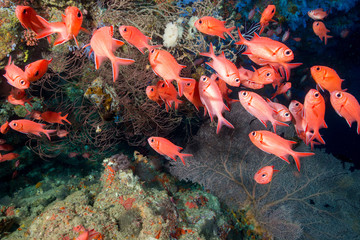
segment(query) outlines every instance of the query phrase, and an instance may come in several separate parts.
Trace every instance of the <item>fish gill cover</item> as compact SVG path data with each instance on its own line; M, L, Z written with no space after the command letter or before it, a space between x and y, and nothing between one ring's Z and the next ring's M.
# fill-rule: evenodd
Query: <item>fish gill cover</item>
M0 162L2 226L0 230L3 237L12 232L7 239L40 238L68 239L88 234L90 238L118 239L131 238L179 239L189 236L205 239L267 238L284 239L355 239L359 234L359 219L354 213L359 210L358 136L356 127L349 128L346 123L359 125L360 113L357 74L359 62L358 46L359 14L358 1L209 1L182 1L160 0L148 1L102 0L96 1L8 0L0 3L0 59L2 80L0 122L2 135ZM285 145L296 145L295 152L314 152L315 156L300 157L301 167L297 170L291 156L289 166L283 161L288 156L279 156L284 149L262 138L258 146L248 135L268 125L283 125L276 130ZM289 110L272 107L264 100L275 94L280 94L272 101L289 106L291 99L303 103L306 114L300 113L297 122L282 123L278 115ZM329 88L314 77L309 68L317 65L330 67L338 75L324 75L333 85ZM255 184L254 175L261 167L273 165L277 171L267 185ZM187 187L169 176L166 169L178 178L200 184L227 205L222 206L211 193ZM159 156L147 159L138 152L129 160L119 153L131 154L135 149L147 155L161 154L170 159L170 166ZM237 103L239 92L245 88L253 92L251 101ZM313 90L323 100L322 104L306 101ZM41 229L50 229L48 218L63 226L52 233ZM285 81L292 87L283 92L279 91ZM137 176L147 184L143 190L138 182ZM218 123L209 123L205 111ZM89 223L95 210L98 218ZM320 21L321 29L314 28L316 21ZM346 105L340 102L343 96L347 97ZM334 87L340 94L330 94ZM255 105L255 97L263 104ZM161 140L151 145L151 139ZM266 136L273 136L270 128ZM338 159L327 153L334 153ZM79 200L80 205L72 205Z

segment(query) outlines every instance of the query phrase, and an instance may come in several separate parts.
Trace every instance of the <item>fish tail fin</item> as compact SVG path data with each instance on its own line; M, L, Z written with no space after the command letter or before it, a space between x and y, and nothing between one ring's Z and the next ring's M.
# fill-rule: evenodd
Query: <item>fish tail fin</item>
M37 34L36 38L39 39L46 37L47 37L55 32L51 24L52 23L50 23L39 15L36 15L37 18L41 23L44 27L44 28L37 32ZM50 41L49 37L48 40L49 41ZM65 27L65 24L64 25Z
M111 61L112 63L113 77L113 81L115 82L119 74L119 65L129 65L135 62L136 61L132 59L120 58L116 57Z
M182 103L183 103L183 101L179 99L175 99L174 101L175 109L177 110L178 109L178 105Z
M153 49L162 47L164 45L146 45L146 49L147 48L149 52Z
M296 166L299 172L300 172L300 159L298 158L303 157L312 156L316 154L312 152L298 152L292 151L292 153L291 154L294 159L294 160L296 164Z
M290 75L290 70L293 68L295 68L303 64L301 63L281 63L281 64L285 71L286 79L288 81L289 81Z
M306 143L307 145L312 141L315 139L317 139L321 144L325 144L325 142L321 136L318 130L314 130L314 133L311 135L310 136L311 132L307 131L306 134Z
M235 26L231 27L226 29L226 33L235 41L235 39L231 33L231 31L235 29L237 27Z
M180 153L179 152L178 156L181 160L184 165L186 165L184 159L184 157L192 157L193 155L192 154Z
M56 132L58 130L43 130L45 131L41 131L47 136L47 138L51 141L50 135L48 134Z
M202 52L204 53L200 53L200 55L212 58L216 57L215 56L213 48L213 44L211 43L210 42L209 51L208 53Z
M259 35L261 35L265 27L265 24L264 24L260 22L260 26L262 26L260 28Z
M327 44L327 40L328 38L332 38L334 36L326 35L325 34L324 40L325 46Z
M238 29L238 34L239 38L240 38L238 42L235 42L235 44L240 45L242 45L247 41L242 35L239 28Z
M66 122L70 124L71 126L71 122L67 120L67 118L68 114L67 114L63 116L62 115L61 120Z
M222 116L218 118L218 121L216 133L218 134L220 132L222 125L225 125L230 128L234 128L234 126L227 120Z

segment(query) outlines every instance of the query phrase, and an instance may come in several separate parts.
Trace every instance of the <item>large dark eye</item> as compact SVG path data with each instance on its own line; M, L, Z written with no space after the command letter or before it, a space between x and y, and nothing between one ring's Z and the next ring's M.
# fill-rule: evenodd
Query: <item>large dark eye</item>
M78 10L77 17L79 18L83 17L82 16L81 12L79 11Z
M201 80L204 82L207 80L206 77L203 77Z
M266 75L267 77L271 76L271 73L269 71Z
M154 141L153 137L150 141L153 143Z
M268 174L262 174L262 178L265 178L267 175Z
M288 50L285 51L285 55L287 56L291 55L292 51L288 49Z
M165 87L165 85L163 82L160 87L163 87L161 88Z
M154 53L155 51L155 49L153 49L149 52Z
M36 71L35 76L38 76L39 75L39 71Z
M254 131L252 132L251 133L252 136L256 136L256 132Z
M15 128L18 124L17 123L13 123L13 125Z
M127 30L126 26L123 30L123 32L126 32Z
M24 80L20 80L20 84L23 85L27 84L26 83Z
M315 98L318 98L320 96L319 92L316 92L314 95Z
M275 9L274 10L273 8L271 13L274 13Z
M247 96L248 94L248 93L244 91L243 93L242 91L242 96Z
M340 92L336 93L336 97L339 98L343 97L342 96L342 94L343 93Z
M320 71L320 67L316 67L316 71Z
M23 11L23 14L26 14L27 12L25 8Z
M283 116L288 117L291 115L288 113L289 112L285 113L285 115Z
M317 27L319 24L319 22L317 22L316 25Z
M197 23L202 24L202 20L198 20L200 21Z
M239 77L238 79L237 77L235 80L236 83L239 83L240 81Z
M298 105L299 107L299 103L295 103L296 108Z
M155 90L152 88L150 88L151 93L153 91Z
M186 83L186 86L190 86L192 84L190 83Z

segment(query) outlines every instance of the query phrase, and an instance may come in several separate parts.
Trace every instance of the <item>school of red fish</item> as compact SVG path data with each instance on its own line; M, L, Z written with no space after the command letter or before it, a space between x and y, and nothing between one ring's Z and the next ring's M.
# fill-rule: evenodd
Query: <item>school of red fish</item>
M184 65L180 65L168 51L160 49L160 45L149 45L149 38L134 26L119 26L119 32L124 40L144 54L147 48L149 56L149 62L155 74L161 78L156 85L146 87L146 95L160 107L164 104L167 112L174 105L175 110L184 101L177 98L183 96L194 105L197 110L204 108L204 115L209 114L211 121L217 118L217 135L223 126L235 128L223 115L224 110L230 111L230 104L238 100L229 97L232 90L227 85L238 88L260 89L269 84L273 85L274 93L269 100L252 91L242 90L238 93L239 101L247 112L258 119L266 128L269 121L273 128L273 132L265 130L253 131L249 134L250 141L262 151L275 155L289 164L288 156L292 156L299 172L300 170L300 157L313 156L313 152L295 152L292 147L296 142L285 139L276 134L276 126L287 126L292 121L298 137L313 149L314 145L325 144L319 130L327 127L324 119L325 113L325 101L319 90L311 89L306 95L303 104L295 100L287 107L273 100L277 95L284 94L291 89L290 75L292 69L298 67L302 63L291 63L295 57L293 51L283 43L260 35L273 19L276 11L275 5L268 5L261 14L259 34L255 33L251 40L247 40L238 29L238 42L231 33L236 27L225 27L226 22L210 16L201 17L193 24L200 33L225 39L225 33L238 45L245 45L246 49L242 54L261 67L250 70L236 65L225 57L224 51L218 55L214 54L216 49L210 42L209 52L199 53L210 60L205 63L216 72L210 77L204 75L197 80L180 76ZM35 10L28 6L17 6L15 13L22 26L35 32L38 39L45 38L51 43L51 35L57 33L54 46L73 40L79 46L76 38L80 31L90 34L88 30L82 28L83 15L77 7L71 6L66 8L61 22L49 22L37 14ZM355 97L341 87L342 80L333 68L326 66L312 66L311 74L320 90L327 91L331 94L330 102L337 113L346 120L350 127L353 122L357 120L357 133L360 134L360 106ZM40 79L46 72L52 60L43 59L29 64L23 70L15 65L10 56L4 77L13 88L8 98L8 102L15 105L31 104L32 98L27 98L25 90L30 87L31 83ZM93 31L90 43L82 48L90 47L89 57L94 52L95 68L99 69L104 61L110 60L112 65L113 82L118 78L119 66L133 64L136 60L114 56L116 49L122 46L124 42L113 38L114 30L113 26L105 26ZM58 137L65 137L68 133L64 130L48 130L45 125L25 118L4 123L1 127L1 133L5 134L10 129L26 134L33 134L39 136L42 132L50 140L52 134L56 133ZM185 166L184 157L191 157L191 154L180 153L181 149L166 138L151 136L148 140L149 145L157 152L174 160L179 157ZM322 20L329 15L322 9L316 9L308 12L309 17L314 20L313 31L326 45L328 38L328 30ZM28 113L29 118L50 123L71 124L67 119L67 114L63 116L61 112L33 112ZM271 181L275 166L265 166L255 174L254 179L258 184L266 184ZM19 154L6 155L0 155L0 162L15 159ZM249 14L249 20L255 15L255 7ZM289 38L289 29L284 35L283 40ZM2 149L10 149L3 140ZM280 33L282 28L275 30Z

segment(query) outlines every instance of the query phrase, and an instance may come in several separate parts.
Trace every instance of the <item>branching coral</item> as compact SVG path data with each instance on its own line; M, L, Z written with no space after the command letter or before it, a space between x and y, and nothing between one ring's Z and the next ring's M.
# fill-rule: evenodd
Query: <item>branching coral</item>
M302 159L301 171L299 174L294 165L287 165L281 159L265 153L258 149L249 141L248 134L253 130L262 128L261 124L253 120L240 105L233 104L231 114L225 116L235 127L234 131L226 129L220 136L216 136L213 129L206 124L199 131L193 142L185 151L193 154L195 158L188 158L187 166L172 162L171 172L182 179L198 182L221 198L233 208L246 210L246 219L255 226L255 231L264 235L270 235L279 239L297 239L303 234L314 238L333 239L343 235L345 240L353 238L356 234L349 226L350 219L344 218L342 214L354 211L360 207L342 201L339 182L348 174L334 158L320 151L316 151L316 156ZM275 174L271 183L267 185L257 185L253 179L254 175L262 166L273 165L281 171ZM290 138L293 134L287 131L285 138ZM306 151L302 146L302 151Z

